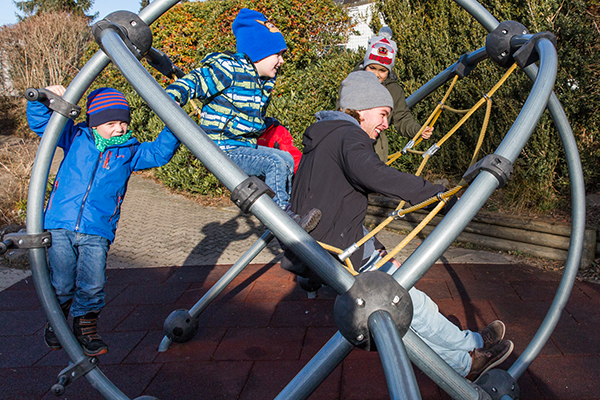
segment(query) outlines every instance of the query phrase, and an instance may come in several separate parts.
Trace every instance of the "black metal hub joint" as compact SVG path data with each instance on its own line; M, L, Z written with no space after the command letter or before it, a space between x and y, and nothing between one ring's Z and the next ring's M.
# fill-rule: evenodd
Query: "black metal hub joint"
M102 20L97 22L92 28L92 33L96 41L102 49L106 52L101 42L101 38L103 30L112 30L118 34L131 52L139 59L145 56L152 46L152 40L153 36L150 27L133 12L125 11L117 11L108 15Z
M256 200L262 195L266 193L272 198L276 194L261 180L255 176L251 176L242 182L232 191L231 200L245 213L247 213Z
M10 248L26 249L39 248L47 248L51 246L52 240L50 232L46 231L38 234L29 234L21 232L11 233L4 236L4 240L0 244L0 254L4 254Z
M413 312L413 305L409 293L389 274L379 271L369 271L356 276L356 280L352 287L345 293L337 297L334 306L334 318L340 332L353 345L364 350L371 351L376 351L375 341L369 330L368 319L371 314L376 311L386 311L395 323L402 337L406 333L412 320Z
M499 155L494 154L490 154L470 167L463 176L463 179L470 184L477 176L480 172L482 170L489 172L499 181L499 188L504 187L510 178L513 171L513 166L511 161Z
M475 384L490 396L492 400L499 400L505 396L511 399L518 400L520 397L520 389L516 380L506 371L498 369L492 369L481 375L475 382Z
M490 58L499 65L505 68L509 67L514 63L513 55L517 49L511 46L511 40L514 36L528 34L529 32L525 26L515 21L503 21L491 32L486 36L486 51Z
M556 37L553 33L545 31L547 32L541 32L534 35L523 45L513 54L513 58L519 67L524 68L538 61L539 59L539 55L536 50L536 46L539 41L543 39L548 39L556 48L557 41Z

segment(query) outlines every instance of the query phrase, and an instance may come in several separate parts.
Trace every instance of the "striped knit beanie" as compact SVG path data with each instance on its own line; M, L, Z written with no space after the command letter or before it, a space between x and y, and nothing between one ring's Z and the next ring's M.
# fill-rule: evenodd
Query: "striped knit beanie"
M363 65L365 67L371 64L378 64L384 66L390 71L392 71L395 62L395 58L397 50L397 45L392 39L392 33L391 28L385 26L380 29L377 36L370 38L368 44L367 51L364 58Z
M130 123L130 110L129 105L124 95L120 92L111 88L99 88L90 93L87 99L87 122L89 127L96 127L107 122L114 121L122 121Z

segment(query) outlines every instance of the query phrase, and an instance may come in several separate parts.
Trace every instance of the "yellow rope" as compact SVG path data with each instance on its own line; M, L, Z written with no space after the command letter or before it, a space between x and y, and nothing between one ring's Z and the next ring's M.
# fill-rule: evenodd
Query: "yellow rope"
M515 69L517 65L513 64L499 81L469 110L457 110L444 105L458 78L456 75L449 88L441 101L413 139L415 145L422 141L421 133L428 126L433 126L439 117L443 109L456 113L465 114L457 124L436 144L438 148L456 132L473 113L486 103L486 112L476 147L470 165L474 164L482 145L490 118L492 102L491 97L506 80ZM389 216L381 223L355 244L359 248L396 218L430 205L439 200L439 203L415 229L399 244L381 260L376 264L376 268L380 267L391 259L417 235L445 205L447 200L468 185L462 178L458 186L439 195L430 198L418 204L403 210L405 201L400 202L393 215ZM419 177L431 155L424 152L420 152L407 150L419 154L424 154L423 159L415 175ZM328 250L342 255L343 251L327 244L319 243ZM401 156L403 152L397 152L389 157L387 165L391 165L395 160ZM345 260L350 267L346 267L353 275L357 274L350 262L349 257Z
M432 113L423 125L412 139L416 145L422 141L421 135L425 128L430 126L433 127L438 118L441 114L445 103L456 83L458 79L458 75L455 75L447 91L440 102L436 106ZM401 151L388 157L387 165L390 165L403 154Z
M318 241L319 244L326 250L339 254L343 253L344 252L340 249L335 247ZM355 276L359 273L354 269L352 264L349 258L345 259L345 264L343 264L344 268L346 268L351 274Z
M378 262L375 266L376 269L378 269L387 262L391 259L411 241L433 218L444 206L446 204L445 201L440 201L438 204L416 228L408 235L390 252Z

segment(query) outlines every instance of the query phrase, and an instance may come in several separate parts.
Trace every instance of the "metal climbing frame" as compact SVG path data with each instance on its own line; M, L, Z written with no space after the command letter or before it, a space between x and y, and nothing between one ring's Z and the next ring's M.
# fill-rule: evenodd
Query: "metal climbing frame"
M498 174L483 167L461 199L429 236L392 276L377 271L353 276L273 203L269 197L252 190L253 185L244 174L171 99L137 60L151 50L151 32L148 26L175 4L178 0L155 0L138 15L125 12L111 14L94 26L95 37L102 49L84 67L68 87L62 99L75 105L100 72L112 61L143 99L195 155L232 193L239 188L249 189L242 202L269 230L238 262L214 291L218 293L231 277L245 267L273 236L277 237L339 295L334 312L340 329L278 396L277 399L306 399L355 347L379 351L391 398L397 399L420 399L420 394L411 366L411 361L452 397L458 399L513 399L518 397L518 386L516 381L538 354L552 332L567 301L577 272L582 250L585 214L583 174L575 141L564 111L552 91L557 69L557 56L549 35L531 35L524 31L514 32L515 23L501 24L475 0L455 0L494 35L498 36L501 46L492 53L488 46L470 53L441 73L407 99L410 108L450 79L461 69L472 69L481 61L491 56L499 64L521 51L521 67L534 83L530 94L520 113L495 154L513 163L529 138L543 111L548 107L560 134L567 158L572 189L573 223L569 253L563 278L547 316L530 344L508 371L492 370L487 373L488 379L473 384L461 377L408 328L412 314L412 305L406 293L427 271L449 246L499 185ZM69 328L56 299L49 277L44 245L33 245L29 252L34 282L43 309L72 363L59 374L59 381L52 390L59 395L71 381L83 375L106 399L129 399L100 371L97 358L85 356ZM67 116L54 112L40 143L31 177L28 201L27 236L35 238L43 234L43 212L45 188L53 155ZM357 312L354 320L338 310L358 311L365 304L369 304L368 312ZM530 61L539 58L539 68ZM206 306L202 302L194 312ZM149 395L137 399L155 399Z

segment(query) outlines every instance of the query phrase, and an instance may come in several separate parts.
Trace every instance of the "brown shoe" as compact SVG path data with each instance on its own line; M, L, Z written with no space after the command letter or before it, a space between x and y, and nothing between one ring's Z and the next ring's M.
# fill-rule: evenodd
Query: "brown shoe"
M496 320L491 323L487 326L481 331L481 335L484 343L482 349L487 350L491 347L501 342L504 338L506 329L504 324L501 320Z
M482 349L476 349L469 353L472 355L472 364L470 373L465 378L471 381L474 381L482 374L505 361L512 352L515 345L509 340L504 340L497 344L492 346L486 350Z

